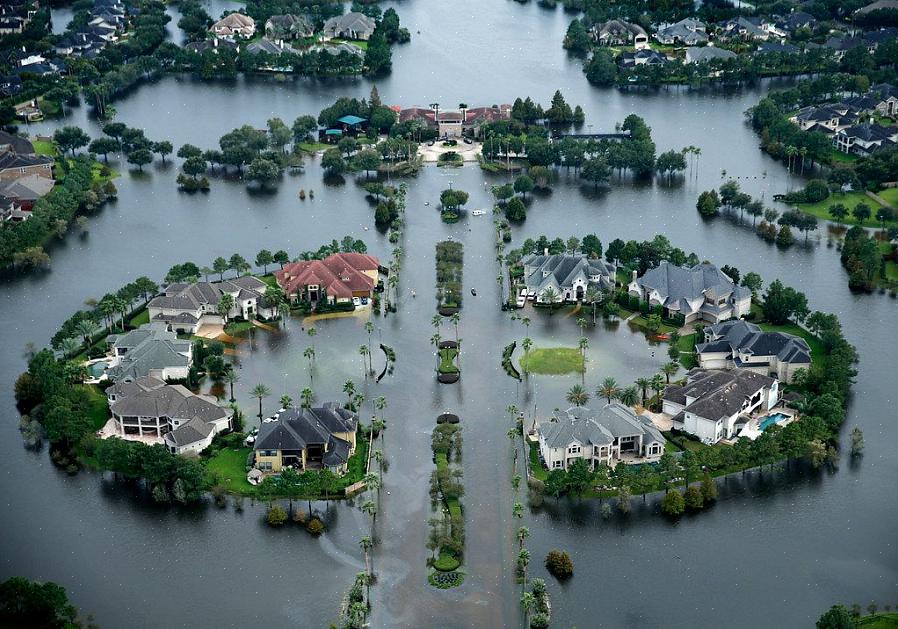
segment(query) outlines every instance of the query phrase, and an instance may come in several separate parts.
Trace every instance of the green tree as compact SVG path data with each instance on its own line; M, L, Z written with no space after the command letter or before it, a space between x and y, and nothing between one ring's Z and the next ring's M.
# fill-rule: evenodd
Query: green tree
M111 138L106 138L100 137L91 141L88 147L89 152L103 156L104 162L108 162L108 153L116 151L119 147L119 142Z
M69 602L65 591L61 586L50 582L42 583L32 582L22 577L11 577L0 584L0 627L29 627L37 629L76 629L83 626L77 619L77 610Z
M852 214L857 221L862 225L871 217L872 213L872 208L867 204L862 202L858 203L852 211Z
M250 164L246 175L248 180L258 183L262 188L266 188L279 179L281 175L280 167L272 160L261 157L256 157Z
M346 167L343 157L338 148L332 148L325 151L322 157L321 166L328 175L338 175L344 172Z
M152 154L149 149L140 148L127 153L127 159L128 163L138 166L138 170L142 172L143 166L149 164L154 160Z
M834 605L817 620L816 625L816 629L856 629L858 626L857 622L850 611L843 605Z
M273 263L274 259L272 253L266 249L261 249L258 253L255 259L255 265L263 267L263 274L267 274L267 266Z
M159 154L164 165L166 159L166 155L170 155L173 151L173 146L171 142L167 141L160 141L152 143L152 152Z
M514 191L521 194L526 199L527 194L533 190L535 185L533 180L527 174L522 174L515 179L513 186Z
M258 399L259 403L259 411L258 416L261 420L263 411L262 410L262 400L266 397L268 397L271 393L270 389L265 384L259 383L252 388L250 392L252 396Z
M716 190L711 190L709 191L705 191L700 194L696 205L698 212L704 217L712 217L717 215L721 205L721 201Z
M71 151L72 156L74 157L76 150L88 145L90 141L90 137L79 127L75 126L65 126L55 131L53 137L54 142L64 151Z
M596 395L599 397L604 397L609 404L621 394L621 390L614 378L609 377L604 379L596 391Z
M662 500L661 509L664 514L674 517L681 515L685 509L685 502L682 494L679 491L675 490L667 493Z

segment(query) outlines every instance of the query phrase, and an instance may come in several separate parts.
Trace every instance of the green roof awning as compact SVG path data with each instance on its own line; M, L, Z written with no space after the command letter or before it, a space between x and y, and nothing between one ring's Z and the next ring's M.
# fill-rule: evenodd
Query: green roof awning
M338 119L338 122L349 125L356 125L366 121L366 119L353 115L347 115Z
M341 135L343 134L342 130L338 129L329 129L325 131L325 135Z

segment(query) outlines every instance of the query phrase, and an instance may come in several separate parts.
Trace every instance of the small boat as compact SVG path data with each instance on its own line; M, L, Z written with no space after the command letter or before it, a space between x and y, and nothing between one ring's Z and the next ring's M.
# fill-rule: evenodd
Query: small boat
M427 206L429 206L429 202L425 201L424 205Z
M670 335L665 333L659 333L661 334L657 334L653 337L657 340L668 340L670 339Z
M486 214L486 211L479 209L472 211L472 215L475 216L481 216Z
M473 288L471 288L471 294L474 296L478 295L477 294L475 289Z

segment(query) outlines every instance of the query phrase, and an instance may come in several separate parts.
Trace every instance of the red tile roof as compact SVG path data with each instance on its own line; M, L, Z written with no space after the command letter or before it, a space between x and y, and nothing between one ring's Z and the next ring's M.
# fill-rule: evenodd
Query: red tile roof
M274 273L278 284L289 295L301 292L307 285L317 285L324 288L328 295L337 298L348 298L358 291L372 291L375 281L363 272L378 269L379 265L377 258L366 254L352 253L338 253L321 260L304 261L288 264L281 270Z

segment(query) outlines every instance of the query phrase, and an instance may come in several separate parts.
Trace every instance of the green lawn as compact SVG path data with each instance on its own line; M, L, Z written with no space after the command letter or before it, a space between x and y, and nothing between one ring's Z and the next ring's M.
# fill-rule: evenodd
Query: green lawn
M243 332L247 331L254 327L253 323L250 321L232 321L225 325L224 330L225 334L232 335Z
M830 153L830 161L835 163L852 164L858 160L858 156L854 154L847 154L837 149L833 149Z
M83 385L90 395L90 412L91 422L94 430L98 430L103 427L110 417L108 402L106 395L95 385Z
M336 38L331 41L338 44L341 43L345 43L359 48L364 51L366 51L368 47L368 41L355 40L337 39Z
M528 444L529 448L530 474L540 480L545 481L548 476L548 472L542 465L539 460L539 447L537 443L531 442Z
M894 207L898 208L898 188L887 188L875 194L884 199L888 203Z
M299 144L300 149L308 153L314 153L320 151L326 150L335 146L333 145L317 142L304 142Z
M858 627L866 629L898 629L898 613L879 613L874 615L862 617L858 622Z
M898 282L898 263L891 260L885 261L885 276L887 280Z
M453 348L444 348L439 350L440 361L439 372L445 374L456 373L460 372L455 363L456 358L458 355L458 350Z
M693 333L693 334L683 336L678 340L677 345L678 350L681 352L679 359L679 361L684 368L688 370L696 366L697 362L694 354L697 334Z
M247 447L237 449L225 448L218 452L206 462L206 468L210 475L215 477L218 483L222 485L228 492L246 495L256 494L256 488L247 481L245 466L247 458L252 449Z
M834 221L829 212L830 207L840 203L844 205L851 211L858 204L863 202L872 209L872 217L863 224L867 227L875 227L879 225L875 218L876 211L882 206L872 198L868 197L862 192L834 193L822 202L797 204L797 207L803 211L813 215L820 219ZM851 226L861 224L850 214L844 218L842 223ZM892 203L891 197L880 194L883 198ZM890 225L898 225L898 219L886 224ZM894 194L898 194L897 190Z
M267 275L257 275L256 277L267 285L274 288L278 288L277 280L272 273Z
M582 373L585 369L584 358L578 348L568 348L559 347L555 348L539 348L533 349L520 360L521 368L528 373L551 375L559 375L571 373Z
M149 313L147 309L143 309L143 310L129 320L129 324L134 327L138 327L144 324L149 323Z
M53 142L49 140L36 140L32 142L36 154L53 157L57 156L57 150Z

